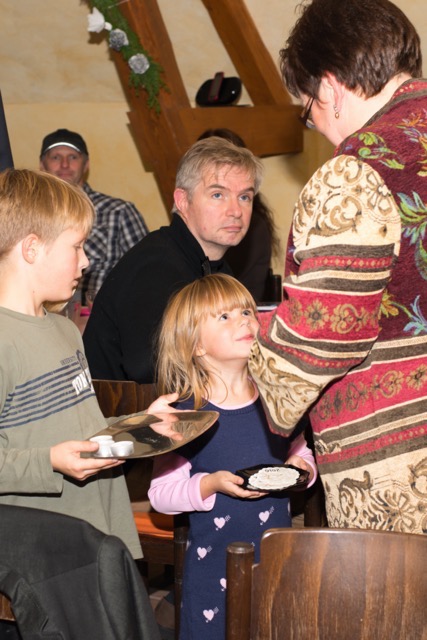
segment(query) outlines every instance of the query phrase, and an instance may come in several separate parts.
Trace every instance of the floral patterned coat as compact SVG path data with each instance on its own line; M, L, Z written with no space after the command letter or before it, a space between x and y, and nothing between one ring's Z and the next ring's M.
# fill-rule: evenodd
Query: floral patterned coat
M314 433L317 461L325 489L329 525L427 533L427 252L424 245L427 222L427 80L413 80L403 83L386 106L360 130L343 141L333 157L318 170L303 189L296 205L286 261L283 301L275 313L262 316L260 333L252 351L249 367L260 389L272 430L288 435L308 408Z

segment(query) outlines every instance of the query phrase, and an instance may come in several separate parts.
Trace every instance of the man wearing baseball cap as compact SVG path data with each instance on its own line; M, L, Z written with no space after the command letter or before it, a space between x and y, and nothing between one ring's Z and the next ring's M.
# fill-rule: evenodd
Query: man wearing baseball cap
M50 133L43 139L40 156L40 169L82 188L93 203L96 213L95 224L85 246L85 251L90 261L90 265L84 272L80 285L82 300L85 301L87 292L91 292L92 296L96 294L107 275L123 255L149 232L142 216L136 208L134 204L93 190L85 180L89 169L89 154L85 140L80 134L64 128Z

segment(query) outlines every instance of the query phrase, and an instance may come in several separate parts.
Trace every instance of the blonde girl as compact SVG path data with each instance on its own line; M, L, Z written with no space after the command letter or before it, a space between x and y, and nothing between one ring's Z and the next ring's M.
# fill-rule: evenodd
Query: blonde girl
M248 372L248 355L258 329L257 312L254 300L246 288L230 276L219 274L206 276L186 286L172 298L165 312L160 332L158 355L158 380L160 391L165 394L177 392L179 400L175 408L217 410L220 414L217 423L206 433L181 449L156 458L149 495L152 506L160 512L174 514L189 511L190 533L184 575L180 640L220 640L225 637L225 549L230 542L240 540L252 542L256 548L266 528L291 525L288 494L250 491L241 487L243 480L234 471L261 463L282 463L286 461L309 471L314 482L316 465L301 433L291 443L286 439L272 433L268 427L256 387Z

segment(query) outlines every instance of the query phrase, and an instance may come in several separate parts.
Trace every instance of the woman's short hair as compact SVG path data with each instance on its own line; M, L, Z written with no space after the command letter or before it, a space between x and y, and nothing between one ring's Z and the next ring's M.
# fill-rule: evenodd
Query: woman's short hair
M247 171L254 180L255 194L259 190L263 174L263 166L260 160L247 148L237 146L223 138L213 136L198 141L191 146L181 159L176 174L175 188L180 188L186 191L190 200L195 189L200 182L204 173L207 168L217 171L225 165L238 168Z
M52 242L65 230L71 228L78 228L87 237L93 225L95 215L92 203L81 189L47 173L21 169L8 169L0 174L0 257L5 255L21 240L31 233L36 234L42 242L48 243Z
M251 294L241 283L231 276L224 274L212 274L196 280L177 292L170 300L164 313L158 339L157 360L157 382L159 394L178 392L181 400L194 396L194 408L198 410L203 404L203 399L209 398L209 379L212 373L206 369L203 358L196 356L200 335L200 324L210 315L215 315L223 311L230 311L236 308L250 309L256 314L256 304Z
M377 95L390 80L399 73L407 73L412 77L422 77L422 59L420 39L414 26L400 9L388 0L313 0L300 5L302 13L291 32L285 46L280 52L280 65L285 84L290 92L297 97L301 94L317 98L320 81L328 71L352 92L359 92L368 98Z

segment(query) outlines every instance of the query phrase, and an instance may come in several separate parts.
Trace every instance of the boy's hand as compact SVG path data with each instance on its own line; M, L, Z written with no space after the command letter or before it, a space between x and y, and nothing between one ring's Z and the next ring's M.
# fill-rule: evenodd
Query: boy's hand
M237 498L246 498L250 499L262 497L267 494L264 492L243 489L240 485L244 483L244 479L228 471L220 471L204 476L201 480L200 488L202 497L204 500L215 493L219 492Z
M67 441L51 447L50 452L50 458L52 466L54 470L78 480L84 480L102 470L123 464L123 460L118 460L114 458L100 459L90 457L86 458L79 457L81 452L87 452L92 453L96 452L99 446L98 443L89 441Z

